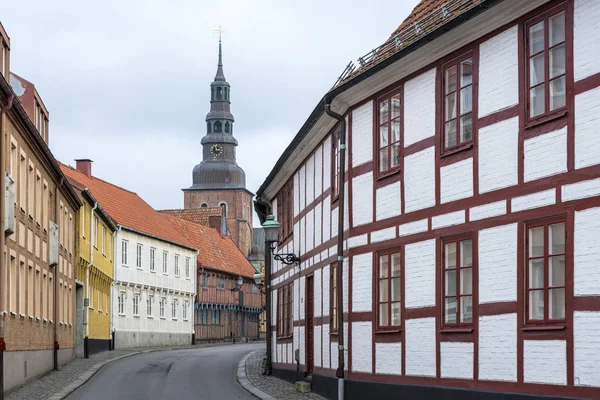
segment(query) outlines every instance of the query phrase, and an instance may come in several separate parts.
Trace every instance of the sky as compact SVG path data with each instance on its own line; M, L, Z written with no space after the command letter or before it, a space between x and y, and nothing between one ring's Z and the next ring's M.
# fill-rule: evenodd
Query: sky
M247 189L255 192L323 95L330 89L346 65L384 42L418 2L414 0L372 0L368 3L355 0L217 0L107 0L94 2L77 0L0 1L0 20L11 39L11 71L34 83L50 113L50 148L58 160L73 165L76 158L92 158L94 175L135 192L156 209L183 208L183 189L192 185L192 168L202 160L200 140L206 133L205 117L209 109L210 85L216 72L218 37L214 30L222 25L224 71L231 88L232 112L235 118L234 135L238 139L237 162L246 171Z

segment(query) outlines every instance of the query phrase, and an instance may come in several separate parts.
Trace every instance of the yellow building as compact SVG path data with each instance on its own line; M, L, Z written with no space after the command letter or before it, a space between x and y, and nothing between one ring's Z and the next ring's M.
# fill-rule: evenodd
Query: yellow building
M79 195L83 205L79 210L77 215L76 242L76 257L77 261L76 282L76 317L75 348L77 357L84 357L104 351L109 350L111 345L110 326L110 294L114 275L113 262L113 236L117 228L88 189L69 179L70 183Z

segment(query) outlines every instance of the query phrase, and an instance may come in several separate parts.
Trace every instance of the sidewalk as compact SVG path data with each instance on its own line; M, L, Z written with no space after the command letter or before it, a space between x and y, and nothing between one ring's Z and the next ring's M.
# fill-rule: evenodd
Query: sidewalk
M158 348L154 347L148 348L120 349L112 351L107 351L90 356L88 359L82 358L75 359L67 364L63 365L58 371L53 371L27 384L23 387L9 394L5 399L8 400L32 400L36 399L45 400L57 400L62 399L90 379L103 365L121 358L126 357L146 352L185 349L218 346L230 344L228 343L208 343L204 344Z
M238 380L243 387L262 400L280 399L284 400L325 400L325 398L313 393L301 393L297 392L294 385L286 381L270 376L261 375L263 370L262 366L265 355L265 350L260 350L251 353L243 359L238 368Z

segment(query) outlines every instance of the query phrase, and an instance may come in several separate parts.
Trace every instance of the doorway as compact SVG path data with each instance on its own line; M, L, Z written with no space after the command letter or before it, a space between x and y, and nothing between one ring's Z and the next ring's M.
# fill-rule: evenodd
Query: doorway
M84 326L83 322L84 318L84 286L80 282L76 282L76 318L75 341L75 354L77 358L84 358Z
M312 375L314 364L314 323L313 319L314 313L314 276L311 275L306 277L306 313L305 311L306 319L306 331L305 335L306 339L306 375L308 376Z

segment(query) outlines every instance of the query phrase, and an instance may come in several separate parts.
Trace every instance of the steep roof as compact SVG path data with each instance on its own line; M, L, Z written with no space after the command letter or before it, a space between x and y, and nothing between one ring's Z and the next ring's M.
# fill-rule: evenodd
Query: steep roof
M205 207L207 208L187 209L179 209L163 210L159 210L160 213L166 214L180 218L199 224L206 226L209 226L209 221L210 217L221 217L223 212L221 207Z
M102 207L115 223L129 229L176 244L193 249L197 249L186 236L177 231L164 215L155 210L135 193L93 176L89 177L85 174L70 166L61 163L61 170L70 179L89 189Z
M164 216L176 230L182 233L195 247L200 249L199 253L197 257L198 266L221 271L231 274L252 278L256 271L252 265L231 239L229 236L223 236L213 228L194 223L187 220L170 215L165 214Z

